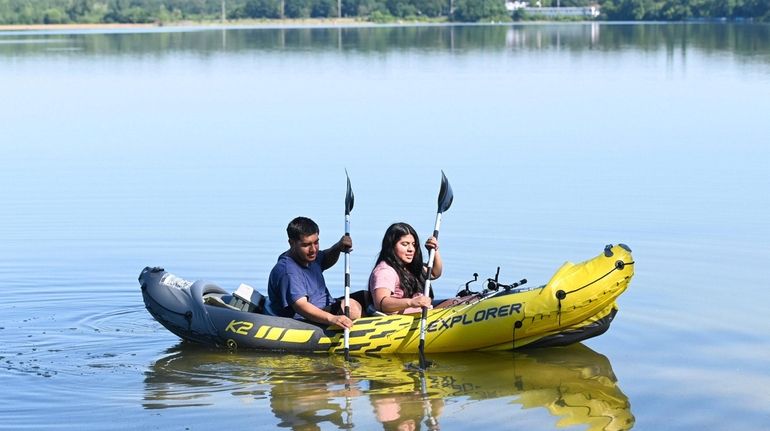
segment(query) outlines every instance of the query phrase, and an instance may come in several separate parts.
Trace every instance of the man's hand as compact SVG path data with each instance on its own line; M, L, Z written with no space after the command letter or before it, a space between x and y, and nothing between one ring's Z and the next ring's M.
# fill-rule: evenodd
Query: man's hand
M293 303L294 310L308 320L323 324L336 325L342 328L351 328L353 325L353 321L349 318L343 315L335 315L317 307L308 301L306 297L302 297ZM357 302L351 301L351 315L355 317L360 316L360 307Z
M347 317L343 315L334 315L330 314L331 318L329 323L343 328L352 328L353 325L353 321Z
M353 246L352 239L350 235L343 235L336 245L336 246L340 251L341 252L351 252Z

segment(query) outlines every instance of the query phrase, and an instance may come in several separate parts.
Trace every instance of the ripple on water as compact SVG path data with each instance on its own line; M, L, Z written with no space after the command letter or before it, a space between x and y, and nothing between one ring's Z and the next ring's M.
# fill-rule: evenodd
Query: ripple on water
M142 367L129 359L159 339L155 335L159 328L146 314L144 307L137 305L95 311L93 308L57 307L58 302L54 301L42 305L32 305L28 307L14 306L3 317L3 336L10 340L5 346L3 365L9 372L49 377L60 375L71 375L102 374L107 370L114 372L125 370L137 371Z

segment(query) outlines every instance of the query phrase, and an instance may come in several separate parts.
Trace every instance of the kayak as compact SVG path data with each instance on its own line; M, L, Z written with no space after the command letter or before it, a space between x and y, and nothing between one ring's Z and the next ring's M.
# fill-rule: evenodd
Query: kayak
M535 287L523 287L518 284L504 285L490 278L484 291L458 298L455 305L444 308L434 308L428 311L425 338L425 353L507 350L568 345L605 333L617 312L616 298L626 290L634 272L634 263L630 248L623 244L606 246L598 256L577 264L565 262L546 284ZM157 267L145 267L139 277L144 303L151 315L167 329L184 340L222 348L304 352L343 352L343 328L271 315L267 298L252 288L243 284L232 293L207 280L189 281ZM372 315L357 319L349 334L349 349L351 354L417 354L420 337L420 313L401 315Z

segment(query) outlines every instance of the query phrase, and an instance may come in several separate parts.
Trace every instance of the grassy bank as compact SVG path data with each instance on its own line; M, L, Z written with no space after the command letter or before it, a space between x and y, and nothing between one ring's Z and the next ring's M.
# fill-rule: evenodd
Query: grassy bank
M418 23L431 24L449 22L446 18L422 19L381 19L375 20L360 18L307 18L303 19L264 19L230 20L225 21L213 20L193 21L189 20L170 22L130 24L117 23L69 24L26 24L0 25L0 31L41 31L92 30L133 29L144 29L168 27L218 27L222 26L229 27L291 27L314 26L323 27L356 26L387 24L414 24Z

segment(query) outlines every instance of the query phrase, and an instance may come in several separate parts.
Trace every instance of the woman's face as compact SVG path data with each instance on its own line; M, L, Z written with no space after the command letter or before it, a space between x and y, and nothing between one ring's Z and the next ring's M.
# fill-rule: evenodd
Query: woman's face
M416 246L414 237L410 234L406 234L408 235L401 236L397 242L394 251L397 258L404 264L410 264L414 258Z

